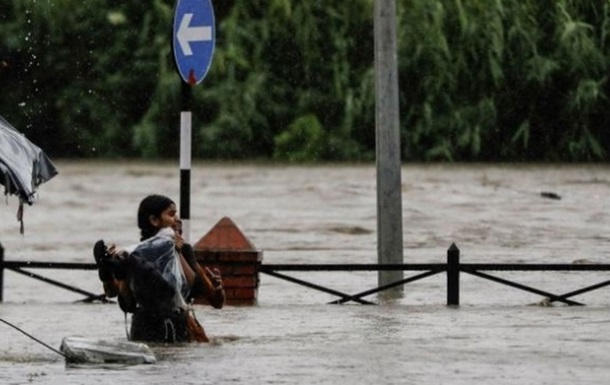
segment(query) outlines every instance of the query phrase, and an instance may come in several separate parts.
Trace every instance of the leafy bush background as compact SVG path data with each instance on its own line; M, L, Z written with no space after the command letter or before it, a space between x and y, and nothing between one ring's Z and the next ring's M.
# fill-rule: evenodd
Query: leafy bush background
M608 84L610 64L610 0L397 0L402 152L403 161L606 161L610 150ZM213 1L217 24L217 45L211 69L203 83L192 88L194 157L220 159L274 159L294 161L370 161L375 154L373 44L373 0L329 1L263 0ZM179 116L183 86L174 67L171 43L173 0L0 0L0 114L54 157L175 157L178 151Z

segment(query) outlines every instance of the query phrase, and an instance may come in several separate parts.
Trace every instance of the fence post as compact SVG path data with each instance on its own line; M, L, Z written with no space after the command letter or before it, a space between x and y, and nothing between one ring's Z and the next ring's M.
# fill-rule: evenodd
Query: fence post
M3 302L3 282L4 264L4 248L0 242L0 302Z
M460 284L459 280L460 274L460 250L453 242L447 252L447 305L459 306L460 298Z

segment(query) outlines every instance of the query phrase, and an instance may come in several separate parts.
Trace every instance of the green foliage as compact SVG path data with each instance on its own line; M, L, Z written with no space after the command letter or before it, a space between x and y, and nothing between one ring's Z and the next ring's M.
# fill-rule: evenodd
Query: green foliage
M295 162L312 161L319 159L324 150L324 144L326 140L324 130L321 124L315 115L310 114L297 119L289 126L287 130L278 135L275 139L275 149L274 158L282 160L287 160Z
M400 104L407 109L403 116L403 137L407 158L437 160L600 160L607 157L608 140L601 130L608 123L607 72L610 59L608 49L609 2L561 0L549 3L535 0L495 1L454 0L450 1L404 1L400 19L405 28L401 34L400 55L400 72L403 97Z
M206 123L199 128L203 142L203 156L224 157L247 156L277 156L276 137L302 117L312 115L323 125L326 148L318 153L317 159L369 158L375 146L370 131L374 132L374 102L371 83L370 67L372 63L372 1L357 1L347 7L330 6L322 2L296 2L288 0L257 2L237 0L228 16L218 24L218 44L214 64L210 74L213 90L202 92L217 108L205 117Z
M4 109L12 109L11 120L17 122L26 121L30 124L19 124L30 137L54 153L73 156L122 155L133 153L132 142L133 128L150 108L152 94L162 74L159 66L160 58L170 54L165 35L172 16L171 7L158 0L145 2L129 2L97 0L77 1L46 1L24 0L14 3L9 13L15 19L5 27L9 30L8 49L12 56L9 60L12 73L5 83L6 87L15 90L14 94L0 100ZM15 105L24 107L16 110Z
M268 158L291 161L372 160L375 155L375 93L373 59L373 0L342 2L275 0L214 1L217 25L217 42L213 64L204 82L196 87L184 86L175 71L170 41L175 0L0 0L0 113L53 156L174 157L178 153L179 117L184 93L191 94L195 158L230 159ZM604 131L610 124L608 69L610 65L610 0L397 0L401 135L403 160L452 161L584 161L609 159L610 137Z

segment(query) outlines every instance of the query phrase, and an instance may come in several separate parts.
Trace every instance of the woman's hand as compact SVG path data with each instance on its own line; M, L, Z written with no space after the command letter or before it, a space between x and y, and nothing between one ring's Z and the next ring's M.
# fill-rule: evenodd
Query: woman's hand
M175 246L176 250L179 252L181 251L183 246L185 242L183 237L180 234L176 233L174 238Z
M222 278L220 272L217 268L212 269L205 267L199 271L203 270L204 277L207 282L208 287L208 291L206 295L206 298L211 306L220 310L223 306L225 301L225 294L224 289L222 283Z
M222 290L222 279L220 271L217 267L212 269L205 267L204 269L207 275L210 279L215 290Z

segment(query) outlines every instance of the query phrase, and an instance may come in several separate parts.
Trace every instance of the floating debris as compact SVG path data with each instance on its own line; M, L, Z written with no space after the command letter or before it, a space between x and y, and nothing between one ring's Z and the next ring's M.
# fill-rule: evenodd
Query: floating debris
M60 350L65 356L67 363L83 364L120 364L127 365L150 364L156 363L156 359L153 353L146 344L126 341L113 341L80 337L64 337L61 344Z
M552 192L542 192L540 193L541 197L557 200L561 200L561 196L556 193Z

